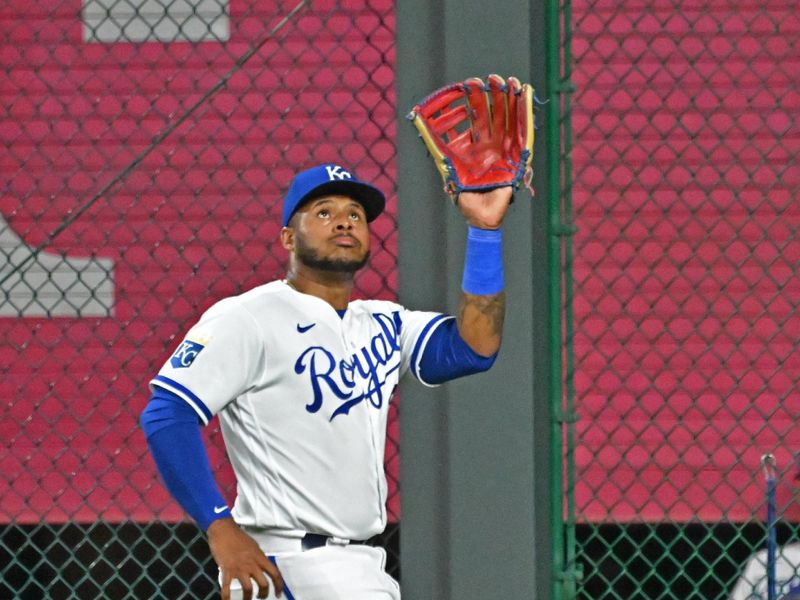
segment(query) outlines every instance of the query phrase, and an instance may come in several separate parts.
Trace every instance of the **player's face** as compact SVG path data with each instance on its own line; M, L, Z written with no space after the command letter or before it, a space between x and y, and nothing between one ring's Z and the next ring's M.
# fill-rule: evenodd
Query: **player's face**
M292 251L300 262L309 267L327 271L354 273L366 264L369 257L369 230L364 209L361 204L346 196L324 196L305 203L295 214L289 224L293 231L293 246Z

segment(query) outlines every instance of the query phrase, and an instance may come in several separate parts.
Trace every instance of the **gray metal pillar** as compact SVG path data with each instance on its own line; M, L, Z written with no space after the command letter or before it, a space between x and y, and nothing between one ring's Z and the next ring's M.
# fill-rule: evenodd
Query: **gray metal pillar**
M503 345L498 361L489 373L454 381L431 390L408 378L402 386L400 412L402 517L401 524L402 589L404 600L463 600L474 598L548 599L551 586L549 503L549 359L546 186L542 117L538 121L535 163L537 199L519 191L504 224L506 281L508 304ZM512 0L405 0L397 3L398 52L397 57L398 111L402 117L417 100L446 83L494 72L504 76L513 75L544 90L544 15L540 2ZM442 184L413 127L402 118L398 126L399 278L401 303L410 308L456 311L462 271L466 224L442 191Z

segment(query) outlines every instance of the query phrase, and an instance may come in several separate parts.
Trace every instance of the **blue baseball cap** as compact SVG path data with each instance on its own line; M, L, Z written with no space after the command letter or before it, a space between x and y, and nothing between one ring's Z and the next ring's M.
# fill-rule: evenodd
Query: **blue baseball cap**
M368 222L372 221L381 214L385 206L385 198L382 192L373 186L358 179L354 173L345 169L342 166L330 163L312 167L297 174L292 180L283 202L282 223L286 227L292 216L305 201L325 195L341 194L352 198L361 204L364 208Z

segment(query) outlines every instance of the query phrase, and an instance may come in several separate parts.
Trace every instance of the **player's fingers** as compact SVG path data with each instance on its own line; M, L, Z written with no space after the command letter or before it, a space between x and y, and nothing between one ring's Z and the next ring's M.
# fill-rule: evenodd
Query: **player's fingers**
M231 578L227 571L222 570L221 593L222 600L230 600L231 592L230 593Z
M252 583L252 579L248 576L244 576L238 580L241 584L242 596L243 600L252 600L252 590L253 592Z
M271 579L277 596L279 596L283 593L284 585L282 575L276 563L265 557L265 561L261 565L263 570Z
M250 575L255 582L258 588L257 597L262 599L267 597L269 593L269 584L265 576L263 571L259 570Z

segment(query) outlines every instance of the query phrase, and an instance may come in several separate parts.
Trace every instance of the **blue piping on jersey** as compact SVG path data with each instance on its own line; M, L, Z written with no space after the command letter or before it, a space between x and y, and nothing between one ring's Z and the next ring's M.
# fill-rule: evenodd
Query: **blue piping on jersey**
M161 383L173 392L184 395L194 406L197 411L198 407L202 412L202 416L206 425L213 417L213 415L203 402L190 390L176 381L162 375L157 375L153 378L152 382L156 384Z

